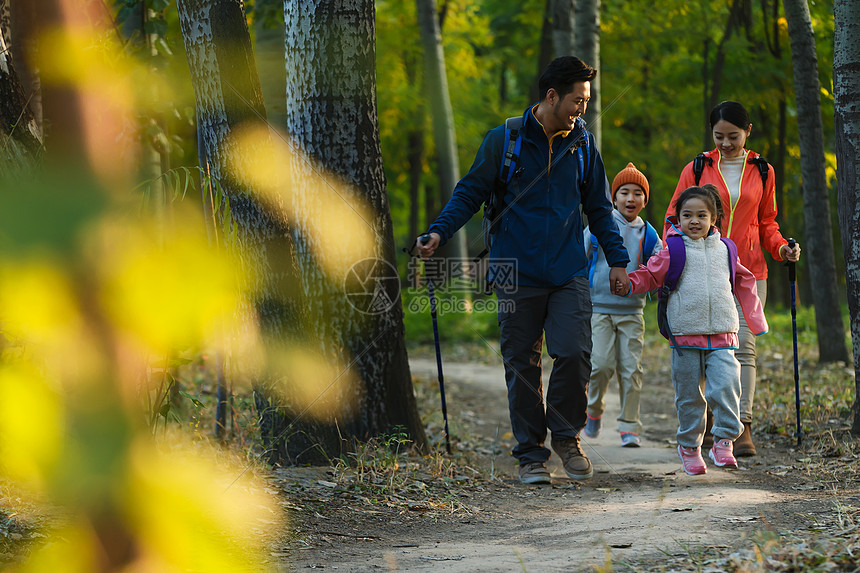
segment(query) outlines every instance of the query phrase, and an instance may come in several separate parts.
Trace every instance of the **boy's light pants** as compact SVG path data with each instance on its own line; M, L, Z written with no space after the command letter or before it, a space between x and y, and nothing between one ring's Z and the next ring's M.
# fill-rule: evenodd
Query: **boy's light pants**
M639 434L642 428L639 416L643 373L641 363L644 335L644 319L642 313L617 315L593 313L591 322L592 328L592 367L588 391L588 414L594 418L600 418L605 410L605 397L612 377L617 371L619 382L619 392L621 412L617 419L619 432L631 432Z
M682 348L680 356L676 349L671 349L671 364L672 376L675 392L675 402L679 424L677 440L680 445L686 447L697 447L701 445L706 424L706 405L710 406L714 419L711 431L715 439L729 439L733 441L739 437L744 430L739 418L740 382L740 365L731 349L708 350L692 348Z

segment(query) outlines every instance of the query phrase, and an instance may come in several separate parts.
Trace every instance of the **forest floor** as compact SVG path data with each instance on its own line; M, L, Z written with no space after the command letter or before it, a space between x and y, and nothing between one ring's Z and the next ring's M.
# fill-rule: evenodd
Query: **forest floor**
M568 480L556 456L550 458L551 485L521 485L516 478L502 365L491 353L461 348L445 359L444 368L453 456L389 456L382 447L356 455L350 464L330 467L278 469L272 480L287 501L290 535L271 545L272 564L279 570L329 569L347 571L672 571L855 570L859 557L860 484L857 480L858 452L843 420L830 420L799 448L793 435L768 435L753 427L758 456L739 459L740 469L733 471L717 468L709 461L705 476L685 475L676 452L673 393L664 355L651 351L642 397L643 447L622 449L614 423L620 407L616 390L610 389L603 430L597 440L582 439L596 472L591 480ZM410 363L420 403L439 401L435 359L431 350L410 351ZM441 414L428 423L428 433L439 448Z

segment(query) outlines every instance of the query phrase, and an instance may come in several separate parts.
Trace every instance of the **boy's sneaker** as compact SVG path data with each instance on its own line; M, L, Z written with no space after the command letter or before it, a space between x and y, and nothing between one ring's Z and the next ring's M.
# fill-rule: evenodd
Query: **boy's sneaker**
M621 432L621 439L623 447L641 447L641 441L638 434L631 432Z
M722 467L737 469L738 465L733 453L733 444L731 440L717 438L714 442L713 446L709 451L709 456L717 466Z
M679 445L678 448L679 455L681 459L683 468L686 473L690 475L701 475L706 473L707 469L704 461L701 455L699 447L690 448Z
M592 417L589 415L587 415L587 421L583 431L584 435L589 438L593 439L598 437L600 432L601 424L601 419Z
M551 484L550 474L544 462L525 462L519 466L519 479L522 484Z
M593 474L593 468L591 463L581 448L579 438L577 438L557 440L552 440L552 448L559 456L566 474L572 479L577 480L589 479Z

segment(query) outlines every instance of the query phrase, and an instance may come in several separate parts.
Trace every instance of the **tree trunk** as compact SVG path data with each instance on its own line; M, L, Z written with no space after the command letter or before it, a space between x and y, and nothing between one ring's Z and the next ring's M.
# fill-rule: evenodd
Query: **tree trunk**
M537 69L537 79L553 59L553 38L552 9L552 0L546 0L539 43ZM530 91L530 100L534 102L538 101L542 98L544 94L539 93L539 83L536 79Z
M575 27L573 43L574 47L573 54L599 70L600 66L600 0L577 0L575 6ZM594 134L597 148L601 150L602 138L602 123L601 118L602 108L600 94L601 75L599 73L591 83L591 100L583 117L588 123L588 129Z
M829 199L826 180L824 146L820 102L817 56L810 14L806 0L783 0L791 47L800 141L805 229L807 253L806 259L812 286L812 298L815 309L820 361L825 362L848 360L838 293Z
M41 87L41 81L39 71L34 65L37 44L33 30L38 26L35 20L35 3L28 0L5 0L10 9L10 27L12 38L6 37L7 46L11 51L13 61L18 72L23 91L36 124L40 139L43 134L43 117Z
M860 100L860 0L834 0L835 30L833 71L835 102L835 125L839 218L844 257L851 331L852 335L855 379L855 400L853 408L852 433L855 437L860 437L860 108L858 104Z
M3 26L4 30L0 31L0 120L3 126L3 133L14 140L30 155L34 158L38 157L41 151L42 142L39 129L28 103L25 93L11 58L5 36L8 26Z
M551 10L552 32L552 39L553 49L555 57L573 55L574 4L575 0L547 0Z
M375 17L373 0L299 0L285 3L287 94L287 130L294 144L314 163L310 170L297 158L293 165L293 210L296 220L293 231L304 291L318 341L327 357L348 356L359 384L332 398L340 403L353 403L351 418L332 419L329 428L338 430L344 437L364 440L403 428L416 445L423 448L427 444L416 407L405 347L402 307L396 270L395 249L380 147L376 103ZM333 243L324 254L320 240L312 231L311 222L337 216L325 205L339 206L344 204L368 206L360 231L372 233L372 245L365 261L373 266L352 265L351 271L364 280L365 293L381 304L369 307L354 307L351 301L359 285L343 280L337 285L330 270L327 274L319 264L324 255L341 256L342 243ZM339 453L342 444L336 437L326 433L315 439L327 452ZM315 437L320 428L297 419L295 425Z
M291 286L296 283L294 256L282 205L267 203L262 200L251 178L253 168L259 168L259 159L271 152L271 142L264 135L258 135L254 145L239 145L236 136L239 129L257 127L260 134L268 133L263 102L249 34L241 0L178 0L177 5L196 100L199 154L203 170L219 183L228 201L232 217L238 229L239 245L243 261L250 268L248 291L253 294L252 306L267 343L280 343L297 329L300 301ZM273 394L267 377L260 368L252 373L264 444L274 453L269 459L280 460L281 443L286 423L283 415L271 405Z
M433 127L433 134L438 167L441 203L449 201L460 176L455 127L448 86L442 41L435 0L416 0L418 22L424 55L425 75ZM468 240L465 228L461 228L452 238L453 248L447 249L447 253L462 260L468 260Z

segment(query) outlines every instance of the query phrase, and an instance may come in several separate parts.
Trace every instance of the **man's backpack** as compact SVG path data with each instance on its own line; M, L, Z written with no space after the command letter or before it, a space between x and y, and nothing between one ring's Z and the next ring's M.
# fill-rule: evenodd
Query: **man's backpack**
M653 226L646 221L642 238L640 240L640 261L642 265L646 265L659 239L657 232ZM588 277L589 281L589 286L593 287L593 279L596 266L598 243L596 236L591 234L592 255L590 261Z
M695 179L695 183L698 187L705 164L709 166L713 165L713 159L705 153L700 153L694 158L693 165L693 171ZM760 155L748 158L747 163L757 165L762 181L762 191L765 192L769 171L768 162Z
M686 262L686 248L682 237L678 235L673 235L666 238L666 244L669 251L670 263L663 284L658 290L658 305L657 314L660 333L671 342L672 346L679 348L668 323L667 312L668 297L676 288ZM728 250L731 288L733 293L735 292L735 283L738 254L737 247L733 241L726 237L721 237L721 241L725 244Z
M507 208L504 197L508 183L522 172L522 168L518 167L522 139L520 134L524 121L524 116L514 116L506 119L502 161L499 173L488 199L484 204L482 225L485 248L474 260L479 260L488 254L494 237L498 230L503 215ZM587 136L582 126L578 124L574 127L574 137L562 153L557 153L553 163L557 162L560 158L572 148L576 148L576 154L579 165L579 173L584 174L580 181L587 181L590 176L590 167L592 150ZM546 172L542 172L520 192L520 196L528 191Z

